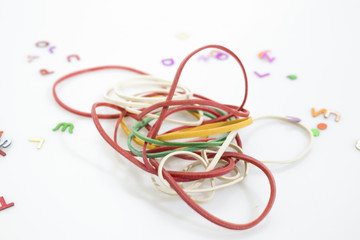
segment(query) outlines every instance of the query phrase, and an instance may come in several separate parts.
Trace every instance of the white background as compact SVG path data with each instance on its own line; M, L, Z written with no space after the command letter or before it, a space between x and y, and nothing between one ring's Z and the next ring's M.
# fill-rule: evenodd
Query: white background
M6 157L0 156L0 194L8 202L14 202L15 206L0 212L0 239L185 239L191 237L198 239L340 239L358 239L360 217L360 152L354 146L360 137L359 124L359 44L360 2L355 0L337 1L122 1L0 1L0 130L4 131L3 137L13 140ZM136 68L171 81L182 59L193 50L208 44L220 44L234 51L244 63L249 79L249 97L246 106L254 117L266 114L298 116L309 129L323 121L329 127L316 138L311 152L298 163L283 167L270 166L277 183L277 197L273 209L263 222L250 230L238 231L224 229L205 220L187 206L181 199L165 195L154 188L148 175L127 162L108 146L98 133L91 119L80 117L67 112L56 104L51 93L53 83L62 76L75 70L104 65L123 65ZM194 91L225 103L240 105L243 94L243 77L234 60L218 61L214 59L205 62L194 59L187 65L180 81ZM306 135L290 125L266 120L262 126L260 122L241 131L245 152L260 159L287 159L299 153L307 144ZM203 206L218 216L237 223L252 220L265 205L268 195L267 181L255 168L251 168L250 174L244 183L227 190L219 191L214 199ZM130 74L120 71L105 71L77 77L59 86L59 96L72 106L88 112L95 101L103 101L102 93ZM322 108L339 112L342 120L335 122L333 118L311 117L311 107ZM60 122L72 122L75 126L73 134L51 131ZM276 60L272 63L259 59L257 53L269 49ZM35 43L43 39L55 47L53 55L45 48L35 48ZM28 138L45 138L45 143L39 151L35 143L29 142ZM175 66L165 67L160 63L163 58L174 58ZM79 54L80 61L67 62L66 57L71 54ZM114 121L102 121L111 135ZM40 76L39 69L47 69L56 73L46 76ZM182 40L175 36L183 31L190 37ZM269 77L259 78L253 72L270 73ZM40 56L30 63L26 60L28 55ZM290 74L298 75L295 81L285 77Z

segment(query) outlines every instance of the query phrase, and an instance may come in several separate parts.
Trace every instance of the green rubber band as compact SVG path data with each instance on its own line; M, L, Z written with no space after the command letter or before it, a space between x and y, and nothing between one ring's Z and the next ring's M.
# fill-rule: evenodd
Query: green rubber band
M157 140L153 141L157 145L161 145L157 143L163 142L162 146L166 146L183 145L181 146L174 146L177 147L181 147L181 149L171 150L158 153L146 153L147 158L156 158L163 157L173 152L180 151L196 151L201 150L208 147L209 145L212 146L221 146L225 140L228 134L228 133L223 136L215 140L211 140L211 144L209 140L209 142L184 142L180 143L172 142L165 142ZM130 133L127 139L127 143L130 151L134 154L138 156L142 156L143 155L142 151L140 151L134 148L131 143L133 138L136 135L132 132ZM143 141L147 141L151 138L144 137L146 136L141 135ZM137 137L141 139L139 134ZM195 145L196 146L191 146L191 145Z
M202 149L204 148L196 147L186 147L188 148L183 148L179 149L166 151L158 153L148 153L145 155L149 158L158 158L163 157L173 152L180 151L197 151ZM142 156L142 151L140 151L134 148L131 144L131 142L132 138L128 137L127 140L128 146L131 152L137 156Z
M223 143L222 138L224 138L224 136L221 137L217 139L209 141L210 142L172 142L162 141L150 138L143 135L138 131L141 129L151 121L155 119L150 117L140 121L137 122L133 125L131 134L132 133L137 137L142 140L149 143L161 146L166 146L183 147L187 147L191 146L196 147L207 147L218 146L222 144Z
M172 142L162 141L150 138L143 135L138 131L141 129L154 119L154 118L149 117L145 119L137 122L133 125L132 130L127 139L127 143L130 151L134 154L138 156L142 156L144 154L140 151L134 148L131 143L133 138L136 137L146 142L156 145L163 146L168 146L179 147L182 149L171 150L163 152L157 153L146 153L147 158L156 158L163 157L173 152L180 151L195 151L203 149L208 147L221 146L227 137L229 133L226 133L225 135L213 140L206 142ZM204 111L204 115L212 119L217 117L212 114ZM217 109L213 109L220 113L220 114L224 115L227 113ZM191 111L198 112L197 110L189 110Z
M146 153L146 156L149 158L156 158L163 157L173 152L180 151L196 151L201 150L208 147L209 146L209 142L201 142L204 144L195 147L187 146L187 147L174 150L171 150L158 153ZM131 143L132 139L135 135L134 134L130 134L127 139L127 143L130 151L134 154L138 156L142 156L142 151L140 151L134 148ZM221 140L220 143L218 140L216 143L217 145L215 146L221 146L225 140L228 134L224 135L226 136L221 137L222 142ZM216 139L219 140L220 138Z

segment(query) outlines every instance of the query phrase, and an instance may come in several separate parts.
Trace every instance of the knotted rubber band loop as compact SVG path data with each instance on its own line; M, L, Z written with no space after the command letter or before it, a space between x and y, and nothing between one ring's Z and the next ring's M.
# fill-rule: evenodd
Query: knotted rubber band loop
M111 147L119 153L141 169L152 174L157 174L156 170L148 169L145 164L136 159L134 155L130 152L120 147L114 140L110 138L101 125L99 118L96 112L96 108L101 107L108 107L121 112L124 112L125 110L118 106L110 103L95 103L92 108L91 115L95 125L99 132L106 142L108 142ZM217 168L212 171L206 172L187 172L169 171L169 174L173 175L177 181L183 181L196 180L202 178L207 178L216 177L230 173L234 167L234 162L230 160L227 166Z

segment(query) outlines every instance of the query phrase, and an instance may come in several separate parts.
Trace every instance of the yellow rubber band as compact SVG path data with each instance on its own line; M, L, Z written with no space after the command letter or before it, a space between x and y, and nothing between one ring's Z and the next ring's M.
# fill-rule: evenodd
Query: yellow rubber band
M254 120L250 117L248 118L238 119L207 124L201 125L202 126L193 127L166 134L160 135L155 139L163 141L188 138L201 137L214 135L222 133L230 132L250 125Z

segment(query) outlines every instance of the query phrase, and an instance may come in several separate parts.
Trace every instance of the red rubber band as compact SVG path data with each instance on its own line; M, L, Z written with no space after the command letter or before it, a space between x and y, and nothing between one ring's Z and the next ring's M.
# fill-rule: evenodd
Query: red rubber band
M53 86L53 95L57 103L66 110L75 114L86 117L91 117L91 113L84 112L71 108L61 101L56 92L56 87L62 82L70 78L81 74L100 70L111 69L116 69L125 70L144 75L148 75L148 74L139 70L128 67L122 66L99 66L101 67L96 67L82 70L71 73L64 76L55 82ZM117 114L99 114L99 118L104 119L110 119L117 118L120 116Z

